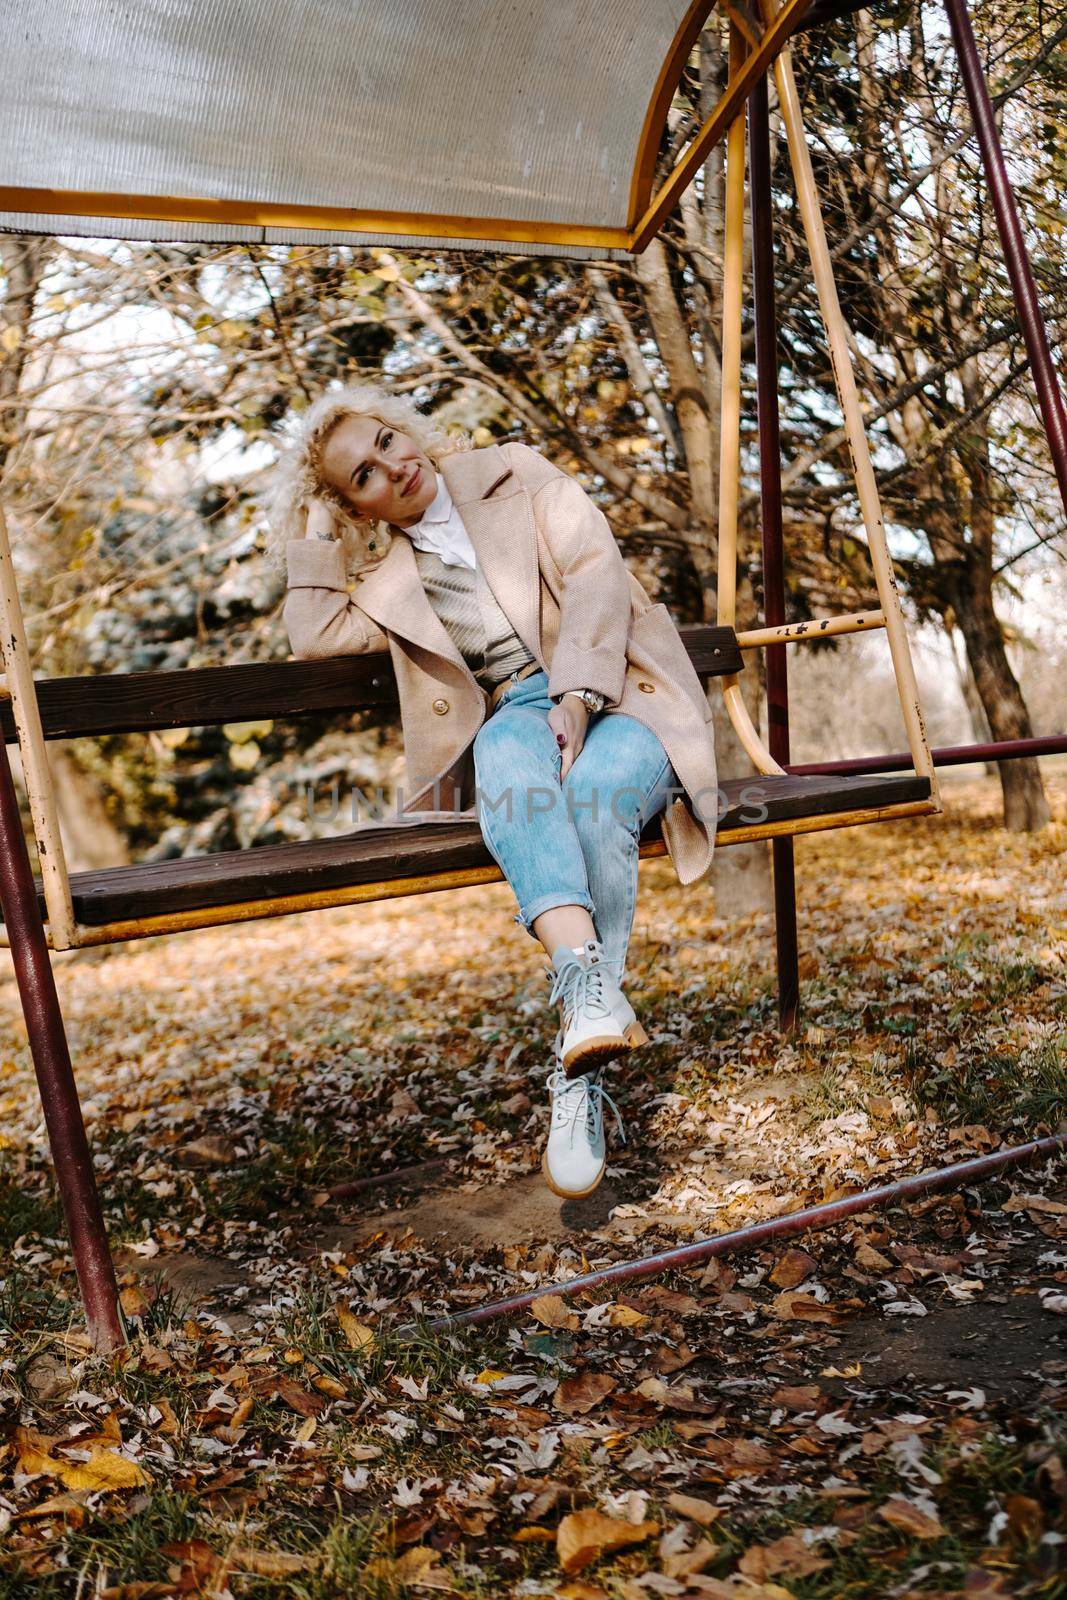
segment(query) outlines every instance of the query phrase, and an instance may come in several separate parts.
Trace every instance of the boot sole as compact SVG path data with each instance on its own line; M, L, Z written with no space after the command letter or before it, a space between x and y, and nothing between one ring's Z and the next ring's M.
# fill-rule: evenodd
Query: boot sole
M570 1073L573 1068L581 1063L597 1061L606 1061L628 1052L633 1046L625 1034L620 1036L595 1037L587 1040L562 1057L562 1064L565 1071Z
M563 1057L562 1063L564 1070L569 1072L574 1065L584 1061L606 1061L649 1042L648 1035L639 1021L635 1020L624 1031L621 1037L607 1036L588 1040Z
M593 1193L599 1186L603 1179L606 1168L606 1163L595 1183L581 1191L567 1191L562 1189L554 1182L549 1173L547 1162L547 1153L543 1153L541 1163L544 1180L551 1191L558 1197L565 1200L583 1198Z

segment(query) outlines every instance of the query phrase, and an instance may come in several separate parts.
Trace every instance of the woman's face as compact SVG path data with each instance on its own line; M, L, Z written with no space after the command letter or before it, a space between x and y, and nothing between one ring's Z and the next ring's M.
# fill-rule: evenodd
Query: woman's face
M358 517L381 520L405 529L419 520L437 493L437 478L433 465L411 438L372 416L347 417L330 432L322 452L322 469L327 482L349 502Z

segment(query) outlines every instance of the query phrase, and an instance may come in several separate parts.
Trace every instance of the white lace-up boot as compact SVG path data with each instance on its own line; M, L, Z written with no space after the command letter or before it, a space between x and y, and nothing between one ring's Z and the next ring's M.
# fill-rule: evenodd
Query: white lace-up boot
M561 1005L561 1026L556 1035L553 1051L566 1071L573 1072L577 1065L608 1060L648 1042L648 1036L616 982L599 941L592 939L585 942L580 952L565 946L558 947L552 955L553 967L544 969L552 981L550 1001Z
M616 984L615 989L616 999L612 1007L614 1013L631 1048L641 1046L649 1042L648 1036L625 995ZM600 940L592 939L584 943L583 950L590 963L606 962L606 955Z
M542 1159L543 1174L550 1189L561 1198L581 1198L593 1192L600 1183L606 1168L606 1145L604 1129L604 1103L613 1111L620 1138L626 1141L620 1113L601 1083L603 1069L569 1079L557 1059L547 1080L551 1103L551 1122L547 1144Z

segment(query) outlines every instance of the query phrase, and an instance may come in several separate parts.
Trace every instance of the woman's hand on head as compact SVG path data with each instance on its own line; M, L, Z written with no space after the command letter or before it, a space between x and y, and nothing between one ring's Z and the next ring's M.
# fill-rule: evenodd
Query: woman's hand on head
M567 694L558 704L553 706L548 715L548 724L559 744L561 734L565 740L561 747L562 755L560 778L561 784L583 748L590 713L584 702L575 696Z
M326 501L317 496L310 496L304 503L302 508L305 520L304 536L308 538L326 540L337 538L334 512Z

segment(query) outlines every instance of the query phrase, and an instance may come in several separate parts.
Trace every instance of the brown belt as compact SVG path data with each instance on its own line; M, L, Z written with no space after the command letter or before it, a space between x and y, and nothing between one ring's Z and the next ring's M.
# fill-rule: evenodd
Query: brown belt
M505 692L516 684L537 671L542 670L538 661L534 660L495 686L491 694L487 693L488 705L488 711L492 712Z

